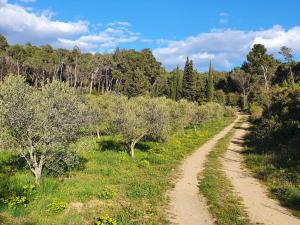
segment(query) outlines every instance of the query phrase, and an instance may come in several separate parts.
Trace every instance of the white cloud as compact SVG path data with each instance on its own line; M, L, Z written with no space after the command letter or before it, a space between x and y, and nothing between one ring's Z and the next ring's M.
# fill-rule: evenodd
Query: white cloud
M138 40L140 34L131 31L126 28L117 26L115 27L109 27L97 34L84 35L75 40L65 39L59 39L57 45L60 47L71 48L75 45L76 45L80 48L85 51L90 51L94 50L103 51L108 51L113 48L115 48L121 44L126 43L130 43L134 42ZM110 26L115 26L115 24L113 25Z
M31 3L37 1L35 0L19 0L19 1L27 3Z
M229 14L225 12L221 12L220 14L219 12L219 23L222 24L227 24L229 19Z
M287 30L277 24L270 29L255 31L248 31L228 29L222 30L213 30L207 33L202 33L196 36L192 36L180 41L172 41L164 47L154 49L154 54L167 68L171 68L177 65L177 64L184 65L187 56L194 60L194 62L198 69L202 70L206 70L210 60L212 60L214 66L220 69L229 69L239 64L244 60L247 53L255 43L259 43L263 44L268 48L270 52L276 53L281 46L285 45L292 48L295 53L300 53L300 27L296 26Z
M45 11L40 15L24 7L8 3L6 0L0 0L0 13L1 17L0 22L0 32L4 34L12 42L23 42L30 41L37 44L46 42L47 41L51 43L55 39L65 37L81 34L88 31L88 26L87 22L82 21L72 22L64 22L56 20L52 20L51 17L53 14L49 11Z
M131 24L124 21L118 21L104 25L100 23L94 25L90 24L90 30L88 22L83 21L71 22L65 22L53 19L54 13L48 10L43 10L38 12L30 8L10 3L6 0L0 0L0 13L1 17L0 22L0 32L6 36L10 43L24 43L29 41L37 45L49 43L57 47L72 48L76 45L84 51L107 51L118 46L120 44L134 42L138 40L140 34L129 30ZM105 30L99 31L99 30L101 26ZM21 0L29 2L34 0Z
M131 24L127 22L121 21L117 21L119 22L111 22L106 25L109 26L118 26L127 27L131 26Z

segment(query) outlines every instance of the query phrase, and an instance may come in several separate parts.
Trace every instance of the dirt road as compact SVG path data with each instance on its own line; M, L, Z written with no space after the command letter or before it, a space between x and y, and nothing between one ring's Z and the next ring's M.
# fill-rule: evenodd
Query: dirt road
M243 149L242 145L243 143L243 138L247 132L247 130L245 130L249 127L249 123L244 122L239 130L238 128L229 146L229 148L224 158L223 163L225 171L227 176L230 180L233 186L236 193L241 197L249 215L251 222L260 224L273 225L300 225L300 220L292 215L283 207L281 207L277 201L272 199L268 198L266 190L264 186L259 183L257 179L253 178L252 174L244 168L242 167L242 163L243 159L240 153Z
M170 221L174 224L185 225L207 225L214 224L214 220L210 214L207 206L205 198L199 193L197 176L203 169L204 164L206 157L213 148L217 142L229 132L233 128L234 124L233 122L210 140L203 145L190 156L184 160L182 165L180 167L180 176L176 183L175 188L168 193L170 199L169 210L168 212Z

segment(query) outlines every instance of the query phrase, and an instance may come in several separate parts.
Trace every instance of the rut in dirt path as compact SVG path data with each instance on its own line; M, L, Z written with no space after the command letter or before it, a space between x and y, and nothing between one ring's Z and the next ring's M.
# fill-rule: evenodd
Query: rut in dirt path
M266 189L258 180L254 178L250 172L244 168L242 163L243 159L242 155L240 154L243 149L244 136L246 135L249 124L246 122L244 122L241 127L242 128L237 129L222 162L225 170L226 175L232 183L234 190L242 199L245 206L251 222L254 223L269 225L300 225L300 219L297 218L290 214L288 210L283 207L275 200L268 198Z
M214 147L218 141L222 138L232 129L234 125L237 120L225 128L211 139L203 145L191 155L185 159L179 169L180 176L175 185L175 188L171 190L168 194L170 200L168 213L170 222L173 224L186 225L207 225L214 224L214 220L209 212L207 207L206 200L200 193L198 187L198 181L197 176L203 169L206 158L209 153Z

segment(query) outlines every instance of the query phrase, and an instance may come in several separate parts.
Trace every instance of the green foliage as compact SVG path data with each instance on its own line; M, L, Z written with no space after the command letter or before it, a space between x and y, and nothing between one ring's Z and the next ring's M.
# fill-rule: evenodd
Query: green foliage
M105 199L105 200L114 198L116 194L116 190L114 189L105 189L103 190L98 193L98 197L101 199Z
M144 160L141 161L139 165L139 167L149 167L150 166L150 162L149 161L144 159Z
M47 206L47 211L50 213L59 213L63 211L67 208L67 203L57 198L56 198L54 199L53 199L51 203Z
M263 111L263 107L258 104L259 103L253 102L255 103L251 103L249 109L249 110L251 117L252 120L260 119L262 115Z
M113 218L112 218L107 214L99 216L94 224L95 225L117 225L117 221Z
M227 105L232 106L240 106L240 102L241 100L240 95L236 93L231 92L227 94Z
M210 62L208 77L208 81L207 94L207 100L210 102L212 102L214 98L214 83L213 70Z
M249 151L245 154L246 158L246 165L255 172L258 178L262 179L267 185L272 194L281 201L283 205L288 207L294 211L295 215L300 216L300 210L299 206L300 198L300 193L299 188L300 182L299 171L299 164L300 156L299 152L300 136L300 91L299 87L289 88L285 87L279 88L280 87L271 89L272 97L270 100L271 103L263 108L259 105L259 117L255 122L251 133L248 137L248 143ZM264 112L261 114L262 108ZM253 102L253 105L258 104Z
M12 209L16 209L17 207L22 206L26 207L29 202L28 198L25 196L10 196L10 197L3 199L2 198L2 202L8 205L8 208Z
M220 120L208 121L203 122L182 132L171 135L166 142L141 141L136 147L136 157L133 161L124 151L124 141L121 136L103 135L99 138L91 136L81 138L69 147L78 153L80 157L85 158L87 162L82 170L76 170L67 176L63 176L58 179L52 176L45 176L33 196L35 200L30 200L26 208L18 207L18 217L14 217L16 213L4 207L2 209L7 218L5 224L17 224L21 221L26 221L27 223L48 225L53 224L72 224L79 225L87 223L91 224L95 222L92 218L96 218L99 213L107 213L112 216L121 224L167 224L164 208L167 203L165 196L166 191L172 188L173 180L172 174L183 158L190 154L231 122L233 118L221 118ZM22 168L16 173L11 172L8 168L0 166L0 189L1 193L20 187L34 180L28 172ZM47 206L53 198L57 198L68 203L68 208L61 213L49 213ZM109 200L97 200L98 191L115 188L117 196ZM0 152L0 165L6 166L11 160L7 152ZM150 166L139 166L142 160L150 161ZM9 181L4 179L8 177L7 171L9 175ZM77 206L83 204L81 208L73 207ZM23 196L22 192L16 193ZM16 169L14 163L13 171ZM110 143L114 143L112 148Z
M225 105L226 103L226 96L223 90L218 90L214 92L214 98L215 102L219 103L220 104Z
M86 114L85 106L81 98L79 98L74 89L65 84L54 81L53 83L45 85L41 91L35 91L29 85L25 83L25 79L19 76L12 75L7 77L1 85L0 92L0 141L7 148L17 152L21 157L25 158L28 165L31 171L36 177L36 182L39 183L42 175L42 171L44 167L57 172L63 171L71 165L76 164L77 161L71 152L66 151L68 144L76 140L80 133L80 129L85 124Z
M7 190L3 197L1 199L2 203L6 204L10 209L16 209L20 207L20 206L27 207L27 206L33 198L36 193L36 185L30 184L25 184L18 193L13 191Z
M146 183L134 183L131 187L127 194L130 198L141 198L154 196L158 196L161 194L159 188L154 185L150 183L144 182Z
M247 56L247 62L243 65L243 69L247 72L251 74L251 75L252 82L259 83L263 83L267 91L270 87L272 78L274 77L275 72L277 68L277 63L275 59L274 60L273 55L267 54L267 50L264 45L260 44L254 44L253 48L251 50Z
M182 97L190 101L195 101L196 99L196 83L194 71L193 66L193 61L187 58L187 60L184 69L182 87Z
M182 95L183 75L181 71L180 72L178 65L177 68L173 71L171 72L170 85L170 94L169 94L171 98L172 99L177 101L181 99Z

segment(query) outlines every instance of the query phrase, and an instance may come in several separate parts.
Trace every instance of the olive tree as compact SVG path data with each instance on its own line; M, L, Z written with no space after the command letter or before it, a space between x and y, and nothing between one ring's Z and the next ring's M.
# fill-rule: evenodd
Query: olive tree
M122 134L124 138L128 143L130 147L130 154L133 158L135 151L135 146L142 138L146 137L158 140L162 140L166 138L169 131L169 117L167 107L158 99L153 99L144 97L140 97L128 99L124 97L120 98L116 98L115 103L112 108L112 112L110 120L110 127L116 132Z
M5 143L9 148L18 152L26 161L28 166L35 177L36 184L40 184L43 169L46 165L51 166L56 164L58 160L61 160L61 156L68 158L66 153L68 152L67 147L69 143L75 140L79 135L80 128L84 123L84 118L85 111L82 99L77 96L76 92L65 84L57 82L45 85L41 91L34 90L26 84L24 79L19 76L11 76L7 77L1 85L0 92L0 117L1 141Z

